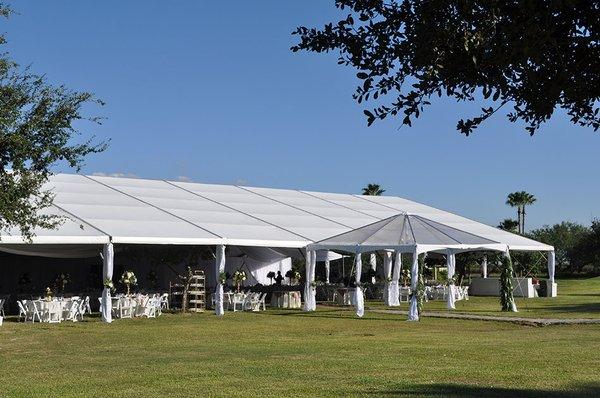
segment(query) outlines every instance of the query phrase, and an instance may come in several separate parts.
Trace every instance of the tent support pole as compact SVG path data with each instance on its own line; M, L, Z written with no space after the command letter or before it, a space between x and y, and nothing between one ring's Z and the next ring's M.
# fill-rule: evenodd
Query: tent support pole
M223 287L223 282L221 275L225 270L226 255L225 254L225 245L216 245L215 268L215 287L216 285L215 293L215 313L218 317L224 315L223 296L224 296Z
M112 303L111 292L114 263L114 251L113 242L103 245L102 257L103 263L103 271L102 280L104 288L102 294L101 317L103 322L108 323L112 323Z

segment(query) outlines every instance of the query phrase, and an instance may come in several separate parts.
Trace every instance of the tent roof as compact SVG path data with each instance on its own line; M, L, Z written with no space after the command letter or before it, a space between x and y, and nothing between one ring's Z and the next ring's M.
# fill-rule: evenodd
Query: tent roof
M57 174L51 178L46 187L54 190L56 194L53 207L44 211L70 218L57 231L37 230L32 243L45 244L91 244L106 243L110 239L116 243L171 244L206 245L221 244L244 246L284 248L302 248L309 244L351 231L404 212L496 242L507 245L516 250L553 250L550 246L443 211L398 197L376 197L303 191L154 180L66 174ZM1 237L0 244L26 244L18 231L13 230Z
M461 250L486 249L501 250L506 249L506 245L433 221L417 215L407 214L400 214L309 245L309 248L319 250L342 250L357 253L382 249L411 250L418 245L423 250L440 250L450 248Z

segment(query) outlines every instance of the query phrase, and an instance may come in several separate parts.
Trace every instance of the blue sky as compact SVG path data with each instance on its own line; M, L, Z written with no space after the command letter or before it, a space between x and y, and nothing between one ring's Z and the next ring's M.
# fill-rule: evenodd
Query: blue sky
M122 174L155 179L189 179L193 181L356 193L369 182L381 183L389 195L398 195L442 208L494 225L515 212L504 204L506 193L524 189L534 194L539 200L528 212L527 229L568 219L586 224L594 217L600 217L599 133L572 126L561 112L532 138L500 114L468 138L455 131L456 120L473 113L484 104L459 104L446 100L435 104L411 127L398 129L399 120L390 120L367 127L361 107L350 98L357 83L354 71L336 65L336 54L324 55L290 52L289 47L297 40L289 33L298 25L319 26L339 16L331 1L241 1L219 2L197 1L62 1L44 2L24 0L12 4L18 13L4 25L10 53L21 64L47 75L50 82L93 92L107 104L91 112L107 117L102 126L84 125L84 136L95 134L101 139L111 138L110 150L88 158L84 173Z

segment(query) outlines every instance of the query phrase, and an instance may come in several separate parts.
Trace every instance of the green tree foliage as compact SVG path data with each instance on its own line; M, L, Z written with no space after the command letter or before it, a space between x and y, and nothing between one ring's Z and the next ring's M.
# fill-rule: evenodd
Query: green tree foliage
M556 259L556 269L557 273L569 274L581 272L589 260L586 254L587 249L585 243L591 232L589 228L577 223L567 222L563 222L550 226L546 226L532 231L527 235L533 239L554 246Z
M362 193L363 195L376 196L381 196L385 191L385 190L381 188L379 184L373 184L371 183L362 189Z
M523 234L525 233L525 215L526 213L525 208L527 205L531 205L537 201L535 196L525 191L519 191L508 194L507 198L506 203L509 206L517 208L518 222L518 233Z
M456 263L455 270L455 285L462 285L464 278L467 274L476 273L480 273L481 267L481 263L484 257L487 253L489 261L490 255L494 255L487 252L481 251L476 251L472 252L467 252L457 253L455 256Z
M51 168L59 162L79 170L86 155L102 151L107 147L105 142L94 143L93 138L81 140L78 128L82 120L98 123L100 118L84 116L83 108L90 104L102 104L91 93L72 91L63 86L53 86L48 83L45 77L31 73L27 68L23 69L10 59L6 53L1 53L0 58L0 233L14 227L19 227L24 237L31 238L36 227L55 228L63 221L60 217L40 211L51 206L54 197L52 191L44 185L52 173ZM0 3L0 15L7 19L13 11L7 5ZM4 36L0 35L0 44L6 43Z
M593 220L589 232L582 241L579 247L580 252L583 257L586 264L590 266L591 272L596 275L600 275L600 220Z
M519 231L519 222L513 219L507 218L508 219L504 219L502 222L501 221L497 227L503 230L508 231L514 233L518 233Z
M378 119L401 115L403 124L410 126L413 118L418 118L433 97L445 96L461 101L473 101L480 97L488 103L478 115L458 122L457 129L467 135L501 108L509 106L506 115L511 122L523 122L531 135L560 108L564 109L574 124L599 129L598 102L600 95L600 48L600 3L580 0L564 1L500 1L478 0L463 1L367 0L336 0L335 5L347 16L337 22L329 23L321 29L300 27L294 32L300 39L291 51L339 52L338 64L353 67L361 81L354 95L358 103L369 100L377 102L377 107L364 111L369 125Z

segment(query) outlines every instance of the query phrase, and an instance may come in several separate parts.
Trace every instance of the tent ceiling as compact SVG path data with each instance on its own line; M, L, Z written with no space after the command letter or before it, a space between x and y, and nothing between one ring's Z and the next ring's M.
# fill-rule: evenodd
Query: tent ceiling
M35 244L96 244L108 242L109 238L116 243L173 244L210 245L221 243L230 245L280 248L302 248L308 244L342 234L404 212L511 247L516 250L552 250L552 247L440 210L396 197L377 197L209 184L62 174L52 176L47 186L56 192L54 204L47 212L70 217L57 231L38 230L33 240ZM16 230L2 236L0 244L26 243Z

